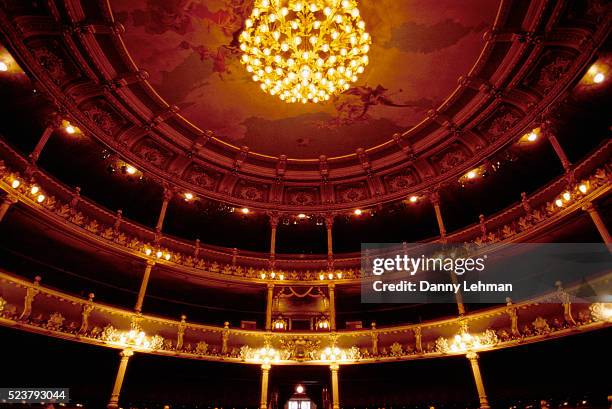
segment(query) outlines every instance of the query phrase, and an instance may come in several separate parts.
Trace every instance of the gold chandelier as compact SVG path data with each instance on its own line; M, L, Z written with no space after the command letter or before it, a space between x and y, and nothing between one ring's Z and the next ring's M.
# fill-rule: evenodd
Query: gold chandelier
M262 90L289 103L303 102L302 103L323 101L350 88L350 83L356 81L368 63L368 53L371 42L371 38L365 30L365 24L362 20L355 0L256 0L250 18L245 21L245 29L239 36L240 46L243 53L241 60L255 82L259 82Z

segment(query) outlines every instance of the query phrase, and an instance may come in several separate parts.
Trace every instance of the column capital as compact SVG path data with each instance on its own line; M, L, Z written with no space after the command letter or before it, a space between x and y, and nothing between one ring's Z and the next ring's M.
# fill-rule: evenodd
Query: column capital
M132 349L128 348L124 349L125 350L120 351L120 356L123 358L128 358L134 355L134 351Z
M146 261L146 266L150 266L151 267L155 266L156 262L155 260L149 259L147 260Z
M268 290L273 290L275 286L275 284L273 283L269 283L271 282L267 283L267 286Z
M333 371L338 371L340 366L338 366L340 365L336 362L330 364L330 370Z
M269 363L265 363L261 365L261 368L263 372L268 372L271 368L271 364Z
M584 203L581 209L589 213L593 212L597 210L596 207L591 201Z
M275 211L271 211L267 213L267 214L269 218L269 222L271 227L275 229L278 225L280 218L280 213Z
M479 359L479 355L477 353L473 351L470 351L466 353L466 358L470 360L470 361L477 360Z
M328 229L331 229L334 223L335 218L335 214L331 213L328 213L323 216L324 218L325 224Z
M11 195L5 195L2 200L2 204L9 205L9 206L15 204L19 201L18 198Z
M167 186L164 187L163 196L163 200L165 201L169 201L172 199L174 191L169 187Z
M440 197L439 190L434 190L430 192L429 193L427 196L431 203L435 206L439 206L440 204Z

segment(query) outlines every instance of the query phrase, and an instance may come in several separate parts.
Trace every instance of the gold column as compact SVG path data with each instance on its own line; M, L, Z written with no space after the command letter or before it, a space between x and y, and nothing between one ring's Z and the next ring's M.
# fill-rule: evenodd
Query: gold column
M267 295L266 312L266 316L265 329L269 331L270 329L271 331L272 319L272 310L273 298L274 284L272 283L268 283L267 288Z
M332 409L340 409L339 389L339 385L338 376L339 366L336 362L330 365L331 374L332 388Z
M482 376L480 370L478 359L479 359L478 354L474 352L467 352L466 356L470 362L478 394L480 404L479 409L490 409L483 382Z
M2 221L11 205L12 205L18 202L19 201L15 198L10 196L6 196L0 205L0 222Z
M604 222L599 213L593 204L594 203L589 203L584 206L583 210L587 212L591 218L603 240L605 244L612 244L612 237L609 232Z
M156 226L156 241L159 241L161 238L161 232L163 225L168 206L170 200L172 196L171 190L167 188L164 188L163 200L158 219Z
M271 236L270 249L270 257L271 261L273 261L275 257L276 247L276 239L277 229L279 217L278 215L270 215Z
M271 364L263 364L261 367L262 371L261 392L260 409L266 409L267 407L268 384L269 378L269 372L271 368Z
M438 192L433 192L430 196L430 200L434 208L438 226L439 228L440 238L442 242L446 242L446 230L444 224L440 207L440 198Z
M335 331L336 329L336 320L335 297L335 284L333 283L329 283L328 287L329 293L329 311L330 327L331 331Z
M333 269L333 241L332 230L334 219L334 215L328 215L325 217L325 221L327 233L327 245L328 265L329 270Z
M459 316L463 316L466 313L465 306L463 301L462 292L460 288L459 290L455 292L455 297L458 310ZM457 276L452 270L450 273L451 281L454 285L458 284L458 281Z
M113 388L110 400L106 407L109 409L117 409L118 407L119 398L128 363L129 359L133 354L132 350L128 348L120 352L121 359L120 363Z
M32 163L36 163L42 151L49 139L56 127L54 123L53 125L48 125L43 132L37 144L32 152L29 156L29 158Z
M555 152L560 160L563 167L566 172L570 170L571 166L571 163L567 157L563 149L559 143L555 135L548 129L545 133L546 136L553 148Z
M147 260L146 266L139 291L136 304L134 308L136 312L141 312L144 299L152 268L155 264L155 261Z

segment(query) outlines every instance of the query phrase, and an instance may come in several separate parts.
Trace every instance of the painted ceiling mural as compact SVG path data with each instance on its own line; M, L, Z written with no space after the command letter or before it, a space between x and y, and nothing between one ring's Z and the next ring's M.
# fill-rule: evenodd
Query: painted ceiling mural
M219 137L233 144L249 146L252 151L274 156L285 154L292 158L318 158L322 153L330 157L353 153L360 147L371 147L389 140L392 134L407 129L421 121L428 110L437 106L456 88L458 78L469 71L484 45L483 34L493 23L499 2L491 0L365 0L357 2L373 42L369 55L370 63L353 87L343 94L324 103L312 104L288 104L263 92L241 65L237 38L252 7L252 0L110 0L116 19L126 27L125 42L137 65L150 73L150 81L167 102L181 107L181 114L200 128L213 130Z

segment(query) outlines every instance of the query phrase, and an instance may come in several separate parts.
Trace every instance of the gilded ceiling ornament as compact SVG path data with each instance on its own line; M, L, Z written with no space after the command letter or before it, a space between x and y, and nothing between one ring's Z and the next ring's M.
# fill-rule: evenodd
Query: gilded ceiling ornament
M365 27L355 0L256 0L250 17L245 22L245 29L239 36L240 48L243 53L241 60L254 81L259 83L262 90L289 103L303 102L302 103L323 101L350 88L350 83L357 81L359 74L363 73L367 64L371 39Z

